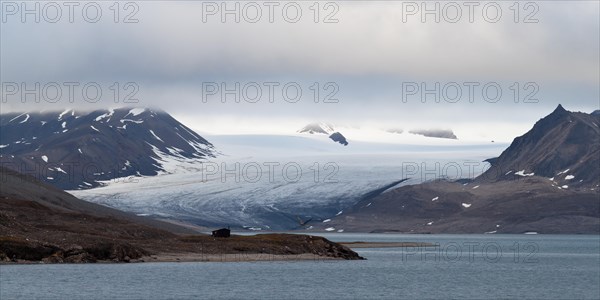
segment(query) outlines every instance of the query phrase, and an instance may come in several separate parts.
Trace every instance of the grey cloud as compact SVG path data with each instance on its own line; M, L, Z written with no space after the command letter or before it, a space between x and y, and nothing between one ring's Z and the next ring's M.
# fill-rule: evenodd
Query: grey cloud
M399 121L438 123L444 126L456 122L455 115L467 116L472 121L508 122L527 124L560 103L573 110L592 110L598 108L600 74L598 12L598 2L537 2L540 8L538 24L513 23L508 13L500 23L475 22L441 23L401 22L399 2L339 2L338 24L314 24L309 17L297 24L260 22L256 24L222 24L215 19L207 23L201 21L200 2L140 2L139 24L116 24L105 21L100 23L22 24L14 21L1 25L1 81L29 82L64 81L98 81L106 88L113 82L136 82L139 86L139 105L159 107L187 118L193 114L274 120L278 118L314 119L344 122L370 122L394 123ZM201 85L204 81L227 82L298 81L307 93L311 82L336 82L340 88L340 103L335 105L315 105L308 100L296 104L278 103L238 104L201 101ZM436 103L402 102L400 87L403 81L426 82L498 81L507 93L511 82L535 82L540 85L539 104L527 105L506 100L493 104L482 102ZM63 107L98 108L122 105L108 100L93 104L83 102L47 104L9 102L2 104L2 111ZM507 13L509 4L501 2ZM310 3L303 3L306 12Z

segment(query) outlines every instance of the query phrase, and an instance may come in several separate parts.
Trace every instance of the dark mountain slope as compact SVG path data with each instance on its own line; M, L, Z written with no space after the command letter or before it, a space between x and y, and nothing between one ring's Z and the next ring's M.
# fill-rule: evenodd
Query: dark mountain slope
M213 146L203 138L164 112L146 109L136 109L125 108L106 111L96 111L80 114L70 110L60 113L56 112L7 114L0 115L0 162L4 166L35 177L63 189L77 189L94 187L100 185L99 181L136 175L155 175L165 170L164 165L167 160L198 160L216 155Z
M42 206L52 211L56 211L68 214L85 214L92 217L103 218L116 218L161 230L179 233L194 233L195 231L168 223L157 221L144 217L140 217L104 206L81 200L71 195L48 184L43 183L37 180L33 177L20 174L15 171L6 168L0 167L0 181L2 184L0 191L0 199L5 205L8 198L12 201L22 201L34 203L34 206Z
M370 199L361 201L350 209L346 210L343 216L334 217L329 223L314 227L318 230L327 227L349 231L379 231L449 233L522 233L526 232L555 233L600 233L600 115L568 112L560 105L554 112L537 122L529 132L518 138L497 158L491 160L492 166L488 171L473 180L452 182L441 180L397 188Z
M526 175L532 175L553 178L561 183L577 186L593 186L599 183L600 175L600 115L595 115L577 112L569 112L559 105L554 112L537 122L531 130L522 136L515 138L513 142L498 158L491 160L492 166L488 171L478 178L480 181L513 180ZM519 171L523 171L519 176ZM568 175L570 179L565 179Z

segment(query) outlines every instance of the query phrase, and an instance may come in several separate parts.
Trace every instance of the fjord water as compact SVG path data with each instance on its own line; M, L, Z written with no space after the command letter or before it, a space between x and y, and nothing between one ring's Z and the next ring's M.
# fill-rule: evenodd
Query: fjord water
M225 298L262 299L326 299L371 298L386 299L415 298L444 299L451 298L474 299L516 298L525 299L600 299L600 235L410 235L388 234L336 234L322 234L333 241L356 241L389 242L412 241L438 243L440 247L429 247L416 250L399 248L356 249L367 261L324 261L172 263L49 265L0 265L0 299L190 299L194 298L211 299Z

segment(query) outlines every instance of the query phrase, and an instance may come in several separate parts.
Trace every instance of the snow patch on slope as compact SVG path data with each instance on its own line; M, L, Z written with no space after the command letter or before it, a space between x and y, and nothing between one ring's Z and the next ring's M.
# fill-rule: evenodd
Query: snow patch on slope
M127 115L124 116L132 115L134 117L141 114L145 111L147 111L143 108L133 108L135 109L131 109Z
M108 112L95 118L95 121L100 121L106 118L108 118L107 122L108 121L109 121L111 117L112 117L114 113L114 109L110 109Z
M23 114L18 115L15 117L9 120L9 123L13 121L23 115L25 113L21 113Z
M24 123L28 121L30 117L30 116L31 115L27 114L25 119L22 121L18 123Z
M164 141L159 137L155 134L153 130L149 130L149 131L153 136L154 138L164 143Z
M62 117L67 114L67 113L71 111L71 109L66 109L66 110L59 114L58 119L59 121L62 120Z
M515 175L518 175L524 177L528 177L533 176L536 174L532 172L533 173L525 173L525 170L522 170L515 173Z

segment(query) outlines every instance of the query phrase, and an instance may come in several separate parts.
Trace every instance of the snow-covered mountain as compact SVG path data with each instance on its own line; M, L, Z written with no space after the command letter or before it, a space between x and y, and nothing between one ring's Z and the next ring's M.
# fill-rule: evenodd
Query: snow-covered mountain
M299 133L318 134L323 134L328 135L331 140L337 143L339 143L345 146L349 144L347 140L344 135L334 129L333 125L326 123L321 122L317 123L312 123L307 125L297 132Z
M171 172L182 167L189 167L216 156L216 152L210 143L163 111L139 108L121 108L105 111L79 112L68 110L62 112L14 113L0 115L0 162L4 166L29 175L33 175L41 180L63 189L78 189L96 187L103 181L130 176L149 176Z
M300 133L306 133L313 134L317 133L329 135L335 132L335 130L332 124L321 122L316 122L307 125L298 131Z

